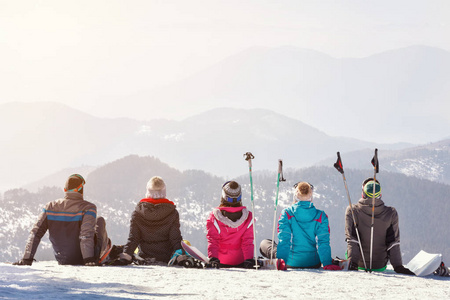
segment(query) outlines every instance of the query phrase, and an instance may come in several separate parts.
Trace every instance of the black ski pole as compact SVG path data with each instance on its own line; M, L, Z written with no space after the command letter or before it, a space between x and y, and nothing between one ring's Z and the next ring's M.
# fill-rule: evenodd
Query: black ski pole
M337 160L334 166L338 171L342 174L345 187L349 203L350 210L352 215L353 222L357 236L359 247L360 245L360 250L362 258L364 263L365 270L367 273L368 269L367 268L363 250L358 228L354 214L351 202L351 200L347 184L346 179L344 172L342 161L340 156L340 152L337 152Z
M372 158L371 162L374 168L373 184L372 203L372 208L371 229L371 234L370 255L370 272L372 272L373 244L374 224L374 212L375 202L376 182L376 175L379 171L379 166L378 157L377 155L378 149L375 149L375 153L373 158Z

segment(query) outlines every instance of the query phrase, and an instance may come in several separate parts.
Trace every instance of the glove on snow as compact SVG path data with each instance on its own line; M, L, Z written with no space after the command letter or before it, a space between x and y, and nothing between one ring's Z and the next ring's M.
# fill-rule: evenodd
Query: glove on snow
M406 268L402 265L394 267L394 271L397 273L408 275L412 275L415 276L415 274L407 268Z
M350 261L348 270L351 270L358 271L358 264L354 262Z
M126 253L120 253L119 255L119 259L115 261L114 260L114 265L121 266L127 265L132 263L133 261L133 257L130 255Z
M244 261L243 266L243 267L247 269L251 269L256 268L255 265L255 259L248 259ZM260 267L262 267L263 264L262 261L257 260L257 265Z
M91 258L84 259L84 265L87 266L95 266L99 265L95 258L93 257Z
M23 259L19 261L13 263L13 265L25 265L30 266L32 265L33 259Z
M333 271L342 270L341 267L337 266L339 265L329 264L331 265L327 265L322 268L325 270L329 270Z
M209 263L208 263L204 266L207 268L218 268L216 269L220 268L220 260L218 258L212 257L209 259Z

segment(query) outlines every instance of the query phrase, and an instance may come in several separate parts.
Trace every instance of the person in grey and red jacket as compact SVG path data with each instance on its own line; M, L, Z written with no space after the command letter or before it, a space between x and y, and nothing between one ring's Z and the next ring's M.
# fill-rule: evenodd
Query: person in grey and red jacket
M400 237L398 213L394 207L386 206L381 199L382 196L380 183L372 178L367 178L362 185L362 197L357 204L352 205L353 211L360 237L367 268L371 267L370 266L371 228L372 220L372 198L375 197L374 214L372 264L372 271L384 271L389 260L395 272L410 275L416 275L404 266L403 266L400 248ZM347 245L347 253L350 263L350 270L364 269L364 265L350 207L346 209L345 222L345 230ZM373 194L374 189L375 184L375 195Z
M83 195L85 180L80 174L73 174L67 179L64 190L66 197L47 203L32 229L27 242L23 259L13 264L18 265L31 265L42 237L49 231L49 238L53 246L55 257L59 264L66 265L97 265L103 263L107 260L112 247L105 228L105 220L101 217L97 217L97 207L92 203L84 200Z
M133 255L137 246L139 249L138 255L144 259L155 259L156 261L168 263L174 251L181 249L181 245L182 237L180 227L179 214L174 203L166 198L166 185L162 178L158 176L154 176L148 181L147 186L146 198L140 200L131 216L129 236L127 243L124 247L123 251L120 255L121 264L128 264L132 262Z

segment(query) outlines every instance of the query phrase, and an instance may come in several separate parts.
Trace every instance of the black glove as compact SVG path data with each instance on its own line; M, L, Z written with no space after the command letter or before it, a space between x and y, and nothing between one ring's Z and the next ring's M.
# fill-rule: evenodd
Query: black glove
M23 259L21 260L20 260L16 262L13 263L13 265L24 265L31 266L33 261L33 259Z
M123 266L128 265L132 263L133 262L122 258L121 259L115 260L112 265L117 266Z
M97 261L94 257L89 258L85 259L84 260L84 265L87 266L97 266L99 265Z
M255 268L256 270L255 263L255 259L248 259L244 261L243 266L243 267L247 269L251 269ZM257 260L257 265L260 267L262 267L263 263L261 262L263 261Z
M358 271L358 264L354 262L350 261L349 264L348 270L351 270Z
M406 268L402 265L394 267L394 271L397 273L408 275L412 275L415 276L415 274L407 268Z
M218 258L212 257L209 259L209 263L208 263L204 266L207 268L215 268L219 269L220 267L220 260Z

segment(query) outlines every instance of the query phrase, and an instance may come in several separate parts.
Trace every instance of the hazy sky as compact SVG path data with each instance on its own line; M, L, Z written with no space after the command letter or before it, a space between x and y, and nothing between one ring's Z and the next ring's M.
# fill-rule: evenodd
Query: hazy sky
M187 76L251 46L280 46L289 45L318 50L336 57L362 57L386 50L419 44L450 50L450 0L373 0L326 1L282 0L228 0L224 1L202 0L129 0L123 1L105 0L74 1L0 0L0 103L15 101L58 101L98 116L119 116L121 112L115 112L113 108L105 108L103 112L96 109L94 103L101 100L124 97L168 83Z

